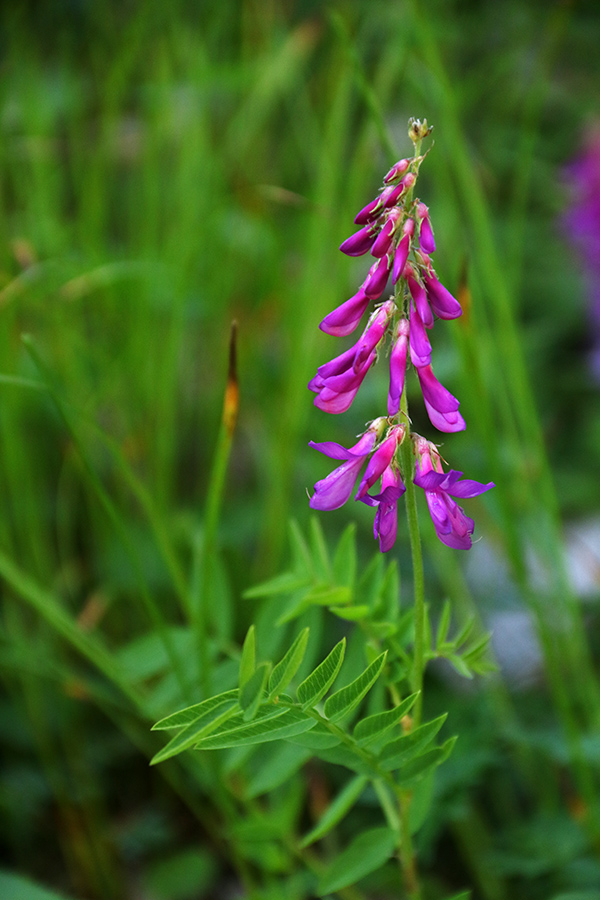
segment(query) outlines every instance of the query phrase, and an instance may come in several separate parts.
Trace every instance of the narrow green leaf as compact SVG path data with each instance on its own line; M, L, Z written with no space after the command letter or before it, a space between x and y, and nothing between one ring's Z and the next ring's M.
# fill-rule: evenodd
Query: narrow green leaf
M468 665L464 662L462 658L456 654L450 654L447 658L453 667L458 673L464 677L471 679L473 678L473 674Z
M460 647L470 636L475 626L475 618L471 616L467 621L461 630L452 642L455 648Z
M266 714L256 718L250 722L245 722L241 716L231 720L228 728L207 737L196 744L196 749L219 749L261 743L281 739L308 731L316 725L315 720L308 717L297 708L272 709Z
M365 831L353 840L335 859L332 864L319 880L318 891L319 895L333 893L355 883L370 873L380 868L393 855L397 840L397 835L392 829L381 827Z
M331 580L332 576L331 564L327 547L319 519L314 515L310 521L310 542L314 564L319 576L327 580Z
M463 650L462 655L463 660L469 665L480 658L486 651L490 643L491 637L491 633L484 633L477 638Z
M239 685L240 691L244 686L254 673L256 666L256 651L255 626L251 625L246 635L242 649L239 670Z
M354 596L355 600L358 604L365 604L374 607L381 588L384 570L384 562L380 553L377 553L371 560L363 570L358 582Z
M310 551L307 543L296 521L292 519L289 524L290 532L290 539L294 571L310 574L311 578L315 576L313 563Z
M274 668L269 679L269 693L270 697L276 696L280 692L286 688L293 678L302 662L306 650L309 634L309 627L302 630L282 659Z
M472 892L469 890L467 890L454 895L451 897L447 900L471 900ZM588 900L592 900L591 894Z
M448 634L451 620L451 602L447 599L444 603L441 616L438 625L436 636L436 649L439 651L442 646L445 642Z
M452 737L445 742L442 746L433 748L427 751L422 755L412 760L400 768L398 783L404 786L417 778L421 778L433 768L441 764L450 754L457 739L456 737Z
M409 711L415 702L419 692L415 692L404 700L395 708L385 712L375 714L364 719L358 722L354 729L354 737L360 745L364 746L383 736L398 723Z
M199 703L175 712L160 720L153 726L151 730L163 730L188 726L225 702L237 700L238 690L234 689L209 698Z
M270 663L264 663L258 666L239 692L239 704L244 713L244 720L249 721L254 717L264 696L265 688L270 668Z
M352 593L349 587L341 586L332 586L328 584L319 583L307 593L302 604L305 606L313 605L330 606L342 606L348 604L352 598Z
M321 838L332 830L335 826L346 814L362 794L369 780L365 775L358 775L351 779L328 807L318 823L301 841L300 847L305 848Z
M384 576L376 603L376 609L382 613L387 618L393 621L398 619L400 607L400 576L397 562L394 559L388 566Z
M207 735L217 730L229 720L238 714L239 707L235 699L223 702L219 707L215 707L200 720L192 723L177 733L152 759L150 764L155 765L180 753L196 744L201 735Z
M382 750L379 758L380 764L385 770L392 770L404 765L420 754L421 750L431 742L439 731L447 718L447 713L432 721L424 724L408 734L386 744Z
M356 574L357 553L356 550L356 524L350 523L344 531L338 543L333 560L333 578L335 584L346 586L352 589L354 585Z
M386 660L387 651L381 654L352 682L329 697L325 704L324 711L327 718L334 722L342 718L358 705L380 675Z
M338 607L330 606L329 611L341 618L350 621L359 621L366 618L369 615L370 607L366 605L351 605Z
M341 742L341 738L331 733L322 723L317 722L314 728L307 733L292 736L289 739L292 743L316 751L318 756L321 750L332 748L338 746Z
M344 657L346 642L344 637L332 650L322 663L298 686L297 693L298 700L304 708L314 706L325 694L334 682L340 670Z
M305 574L299 574L293 571L289 571L280 574L260 584L247 589L243 594L244 599L251 599L282 594L288 594L292 593L300 588L308 586L311 582L312 578Z

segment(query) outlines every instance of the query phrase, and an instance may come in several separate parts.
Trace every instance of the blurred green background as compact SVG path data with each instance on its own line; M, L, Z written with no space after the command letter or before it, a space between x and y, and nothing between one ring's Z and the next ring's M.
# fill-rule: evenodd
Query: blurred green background
M581 266L559 223L568 201L564 172L598 113L600 16L596 2L381 0L324 3L296 0L9 3L2 8L0 47L0 538L3 606L0 627L3 844L5 866L82 897L128 897L151 877L147 897L226 896L227 863L202 854L181 857L169 882L169 858L206 840L166 779L145 764L153 749L145 724L116 707L107 682L81 662L76 643L98 637L138 685L149 684L170 666L150 639L163 628L182 624L193 605L206 541L205 506L220 425L231 322L237 319L240 409L220 511L209 606L221 605L223 643L239 641L257 609L240 594L260 578L275 574L286 558L288 518L309 523L306 489L330 470L307 440L351 441L365 421L383 413L387 387L383 367L370 376L349 413L333 418L315 409L305 385L318 365L340 352L340 343L317 330L323 316L357 290L367 266L337 252L358 210L374 196L390 163L411 151L405 130L409 116L428 117L436 142L422 169L419 194L429 205L437 237L436 270L451 292L470 292L468 315L436 332L436 373L461 399L468 430L443 440L448 464L499 488L469 511L503 573L473 589L484 610L502 606L508 590L533 614L549 670L516 695L523 721L553 729L559 719L574 739L598 726L597 683L583 623L597 650L597 590L581 614L560 564L561 520L590 517L600 510L600 394L586 363L591 342ZM517 780L516 807L494 810L495 876L476 896L544 898L597 889L600 869L577 837L568 842L587 806L568 762L584 758L583 781L598 778L599 749L570 757L560 738L507 737L490 712L470 716L443 681L432 688L442 709L455 702L481 779L459 793L472 825L452 838L443 818L429 840L425 865L445 871L454 852L459 883L475 877L478 827L488 781ZM544 757L536 776L557 785L541 826L535 816L539 799L491 753L496 735L509 754L522 744ZM431 545L428 574L431 596L470 604L462 557ZM320 517L325 532L336 540L349 519L357 520L361 557L372 554L371 511L353 506ZM407 535L401 526L396 554L409 582ZM414 429L433 437L415 391ZM494 706L483 684L472 697L472 708ZM565 828L566 860L548 839ZM513 830L534 817L525 839Z

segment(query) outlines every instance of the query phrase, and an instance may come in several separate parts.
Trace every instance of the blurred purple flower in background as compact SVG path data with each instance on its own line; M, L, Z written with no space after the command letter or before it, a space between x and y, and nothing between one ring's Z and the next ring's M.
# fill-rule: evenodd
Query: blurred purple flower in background
M570 204L563 218L563 223L570 241L578 250L582 258L589 302L593 344L591 364L596 380L600 384L600 125L590 132L582 153L566 168L566 174L571 193Z

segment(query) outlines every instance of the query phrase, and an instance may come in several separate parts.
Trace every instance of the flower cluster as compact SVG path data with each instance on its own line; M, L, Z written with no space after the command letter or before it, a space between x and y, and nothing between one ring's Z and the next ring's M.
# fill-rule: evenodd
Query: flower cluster
M355 330L372 301L380 301L391 277L393 294L375 307L359 340L350 348L319 368L307 387L316 394L314 404L326 412L338 414L348 410L387 338L391 343L387 416L374 419L356 444L348 449L329 441L309 445L342 464L317 484L309 503L313 509L330 510L340 507L349 499L362 468L367 464L354 499L376 508L374 531L382 552L392 548L397 534L397 502L406 489L403 480L413 473L401 471L400 446L406 439L411 442L415 458L414 484L424 489L437 536L448 546L469 549L474 525L453 498L473 497L493 487L468 480L459 483L462 473L451 470L444 474L437 446L410 431L405 386L408 361L416 371L428 417L435 428L445 433L461 431L466 427L457 399L435 378L431 363L432 350L428 332L433 328L436 319L454 319L463 314L459 303L439 281L430 256L437 249L427 206L413 195L421 163L420 145L431 130L425 121L411 120L409 134L415 145L414 158L399 160L386 175L380 193L358 213L354 222L363 227L343 242L339 250L352 257L370 253L374 260L358 292L326 316L319 328L333 336L347 336ZM380 481L379 493L368 492Z

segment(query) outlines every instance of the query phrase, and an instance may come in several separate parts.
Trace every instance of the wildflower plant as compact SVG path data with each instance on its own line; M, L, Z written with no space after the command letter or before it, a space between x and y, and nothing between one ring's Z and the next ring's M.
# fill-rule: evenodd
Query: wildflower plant
M434 771L451 753L456 737L436 741L447 715L422 722L423 676L427 661L444 657L467 678L490 667L485 657L488 635L475 635L473 619L451 637L451 609L446 603L435 630L431 626L425 595L415 487L423 489L438 538L449 547L469 549L475 525L456 502L480 494L494 486L462 478L462 472L444 469L437 444L411 431L406 392L407 365L415 369L432 426L447 433L465 428L457 399L434 377L429 336L435 320L459 317L462 308L438 279L430 257L436 246L427 206L413 195L421 163L421 142L431 131L426 122L411 120L409 133L415 145L414 158L399 160L386 175L382 191L355 218L360 230L341 245L350 256L371 253L375 259L359 292L324 318L320 328L336 337L351 335L373 301L376 305L357 343L320 368L309 384L319 408L336 415L348 410L387 338L391 341L387 414L374 419L351 448L331 441L310 445L340 464L316 485L309 503L314 510L334 510L353 498L375 509L374 529L381 551L388 553L397 537L398 500L406 500L413 563L414 605L403 611L399 606L400 586L397 565L378 554L359 574L354 527L348 526L332 555L314 518L308 538L292 524L292 568L246 592L246 598L270 602L268 625L258 619L248 630L238 660L236 684L224 677L222 691L210 697L208 680L202 679L203 699L160 720L153 729L173 733L152 762L160 763L190 749L232 751L223 763L209 755L210 782L231 793L241 815L250 817L243 832L281 837L277 853L286 855L289 869L300 859L309 874L302 897L343 895L350 886L398 859L405 896L414 900L422 897L413 838L432 811ZM282 815L277 806L278 793L311 756L347 770L348 777L305 834L300 806L289 834L280 834ZM339 826L364 797L369 810L368 826L359 827L336 854L326 839L316 858L311 848ZM260 659L261 640L266 644L292 623L300 625L288 647L276 660ZM321 642L323 609L327 609L333 622L355 631L323 650ZM249 774L232 786L227 777L255 753ZM240 874L257 860L237 847ZM265 744L282 743L288 747L276 756ZM380 806L380 822L372 824L373 799ZM277 896L287 896L291 883L280 881ZM391 274L393 295L380 301ZM252 800L269 794L257 810ZM263 896L255 885L249 896Z

